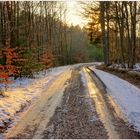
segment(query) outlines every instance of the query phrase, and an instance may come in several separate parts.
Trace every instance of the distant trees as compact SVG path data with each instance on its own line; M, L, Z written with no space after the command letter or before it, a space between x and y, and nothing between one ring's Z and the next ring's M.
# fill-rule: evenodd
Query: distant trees
M20 74L17 76L32 76L33 72L37 71L54 66L70 64L75 62L75 56L80 54L75 54L76 46L81 52L82 45L86 45L83 48L87 45L85 44L80 44L75 41L79 38L84 42L84 37L85 33L77 27L69 27L67 24L67 9L64 2L48 1L40 1L36 2L32 1L1 1L0 4L0 45L1 55L0 62L1 66L5 66L7 59L5 55L3 50L6 49L6 42L9 41L9 47L12 51L14 48L19 57L21 61L20 62L15 62L14 65L20 69ZM84 57L80 62L84 61L85 54L82 52ZM74 35L77 34L77 36ZM76 52L79 53L79 51ZM13 56L13 51L12 54Z
M88 27L90 27L89 25L96 25L96 26L93 27L98 29L98 31L96 31L101 33L101 36L102 44L104 55L104 61L106 65L108 65L112 63L121 63L123 67L126 67L126 63L129 68L132 68L139 59L140 61L139 52L140 54L139 39L140 41L139 30L139 2L133 1L121 1L111 2L103 1L101 2L91 2L88 7L89 8L85 8L86 13L88 11L93 14L91 15L87 15L89 19L90 17L89 23ZM95 17L100 19L98 25L98 26L95 23ZM96 35L96 33L95 29L89 34L93 34ZM100 25L100 29L98 28ZM101 28L101 32L100 31Z
M86 31L81 29L79 26L71 26L69 31L70 33L69 39L68 42L69 42L68 44L70 45L69 49L70 55L69 53L71 63L78 63L87 62L88 60L88 54L87 50L88 40Z

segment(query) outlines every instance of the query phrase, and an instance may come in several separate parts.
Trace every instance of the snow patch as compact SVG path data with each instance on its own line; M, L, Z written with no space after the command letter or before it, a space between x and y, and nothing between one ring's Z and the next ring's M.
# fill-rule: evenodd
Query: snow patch
M117 69L124 70L136 71L140 72L140 63L136 63L133 67L133 69L128 68L128 64L125 64L125 68L122 64L113 64L109 66L109 68L113 68Z
M16 113L26 106L28 106L30 102L32 102L41 96L43 92L47 87L56 77L57 76L64 72L65 70L70 68L70 66L61 66L63 67L59 67L53 68L39 72L34 74L34 78L33 79L29 78L19 78L15 80L12 84L8 85L8 89L5 93L6 97L0 97L0 127L2 127L4 126L4 122L8 123L11 119L15 118L16 120L15 114L16 116ZM4 88L4 84L0 84L0 88Z
M83 71L82 69L80 72L82 82L85 87L87 83L84 72Z
M126 81L116 76L106 72L104 72L100 70L94 69L92 66L91 68L95 70L94 71L100 78L104 83L110 92L108 92L116 102L119 107L126 117L129 123L133 125L134 126L136 130L140 132L140 89L139 89L133 85Z

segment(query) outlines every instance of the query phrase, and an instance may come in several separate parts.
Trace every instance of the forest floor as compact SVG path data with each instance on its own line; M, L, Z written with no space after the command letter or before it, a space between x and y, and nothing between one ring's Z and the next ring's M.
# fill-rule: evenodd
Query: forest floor
M56 78L50 86L47 89L41 98L37 100L37 102L32 106L29 109L17 124L17 125L10 129L4 136L4 138L34 138L34 139L38 138L53 139L57 138L58 139L75 139L73 138L80 139L89 139L87 138L93 139L100 138L104 139L109 138L126 138L124 139L133 138L140 138L140 134L134 130L132 126L128 125L126 121L119 117L114 107L108 99L108 95L104 86L102 82L91 70L85 67L84 68L85 64L78 64L80 65L75 65L71 67L71 69L66 70L58 76Z

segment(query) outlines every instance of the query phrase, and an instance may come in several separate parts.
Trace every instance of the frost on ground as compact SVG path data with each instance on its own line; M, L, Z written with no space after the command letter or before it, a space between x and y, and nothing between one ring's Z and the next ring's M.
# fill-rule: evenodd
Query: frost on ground
M128 82L119 78L118 77L113 75L106 72L104 72L100 70L94 69L94 71L104 83L106 86L109 93L115 101L116 102L118 106L124 114L128 121L128 122L134 126L136 130L140 132L140 89L139 89Z
M59 67L50 69L34 74L35 79L24 78L15 80L13 83L14 84L9 85L8 90L5 92L6 96L7 97L0 97L0 128L2 128L14 118L16 113L20 111L21 109L29 104L29 102L32 102L41 96L43 92L47 87L55 78L57 76L69 68L69 66L65 66L63 67ZM1 83L0 88L3 88L3 86Z

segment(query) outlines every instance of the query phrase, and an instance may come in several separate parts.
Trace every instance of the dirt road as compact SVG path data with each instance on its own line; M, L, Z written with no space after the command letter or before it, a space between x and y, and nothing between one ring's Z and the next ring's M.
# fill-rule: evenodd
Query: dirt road
M36 102L34 104L25 114L16 126L11 129L6 135L5 137L10 138L27 138L40 137L40 135L46 126L49 120L52 116L53 115L56 108L60 103L62 98L65 87L67 85L67 81L71 76L71 70L66 70L65 72L58 76L55 80L48 88L43 94L41 98Z
M96 76L92 71L79 65L72 67L72 70L68 70L66 71L58 77L56 79L53 83L45 92L41 99L38 100L28 111L23 117L20 122L5 135L5 138L32 138L37 139L35 138L56 139L54 138L61 139L75 139L73 138L80 139L94 139L101 138L99 139L114 138L140 138L140 135L127 126L127 125L123 120L119 118L108 99L107 94L104 87L102 83Z

